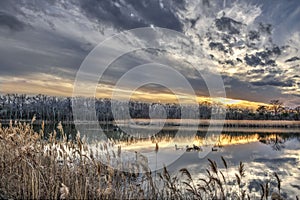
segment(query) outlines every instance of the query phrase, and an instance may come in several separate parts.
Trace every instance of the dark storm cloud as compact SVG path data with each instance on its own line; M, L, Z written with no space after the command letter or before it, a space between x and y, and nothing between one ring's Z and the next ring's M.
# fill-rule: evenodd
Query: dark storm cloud
M118 1L108 1L86 0L81 0L81 6L82 10L86 13L87 16L95 18L100 21L110 25L118 29L131 29L135 28L148 26L152 24L156 26L167 28L179 31L182 31L182 25L180 21L174 13L170 10L169 6L165 8L162 3L158 0L154 0L150 1L146 0L132 1L134 0ZM182 4L181 2L178 2L178 6Z
M24 23L14 16L1 11L0 12L0 26L3 26L9 28L11 30L16 31L20 31L24 29L25 25Z

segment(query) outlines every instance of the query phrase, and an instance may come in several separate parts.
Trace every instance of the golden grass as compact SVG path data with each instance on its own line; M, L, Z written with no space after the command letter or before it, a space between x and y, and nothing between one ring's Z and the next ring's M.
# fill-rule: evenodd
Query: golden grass
M38 133L34 132L30 124L11 123L9 127L0 129L0 191L8 198L43 199L91 199L116 198L121 199L146 197L145 194L150 195L149 197L155 198L156 192L153 193L147 190L156 190L150 180L145 183L144 179L151 179L150 175L146 173L139 175L143 183L137 184L138 173L127 173L115 170L107 166L103 165L94 153L88 150L88 145L78 135L76 141L67 141L65 134L58 140L56 132L52 133L46 141L42 130ZM144 191L139 194L135 191Z

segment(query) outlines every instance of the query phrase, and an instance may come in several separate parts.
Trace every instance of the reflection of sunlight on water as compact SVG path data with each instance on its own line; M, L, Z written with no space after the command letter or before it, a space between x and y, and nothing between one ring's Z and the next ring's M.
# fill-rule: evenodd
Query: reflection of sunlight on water
M170 137L164 137L153 139L149 138L145 140L136 140L128 142L129 141L121 141L117 142L117 144L122 146L123 149L130 150L154 150L156 143L158 143L160 148L167 148L174 147L175 150L175 144L177 145L179 149L185 149L187 145L190 146L194 144L200 146L202 146L209 142L209 138L199 137L197 136L193 138L184 137L176 138L176 141L174 140ZM258 141L262 138L258 135L260 134L242 135L238 135L222 134L218 140L216 146L224 146L240 144L245 144ZM263 139L267 141L271 141L275 139L276 135L274 134L270 134L272 135L265 136Z

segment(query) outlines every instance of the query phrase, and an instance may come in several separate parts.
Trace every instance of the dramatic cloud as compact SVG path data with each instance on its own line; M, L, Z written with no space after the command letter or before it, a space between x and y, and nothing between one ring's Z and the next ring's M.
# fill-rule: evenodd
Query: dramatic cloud
M72 86L77 70L84 59L95 46L106 38L122 31L140 27L163 27L178 31L190 38L191 43L187 45L183 43L169 44L171 50L167 53L157 50L136 52L124 56L112 64L100 82L111 88L125 72L140 64L150 62L155 59L159 62L172 66L186 77L192 85L198 96L207 95L207 88L202 78L194 68L200 63L215 66L209 73L217 71L223 76L228 97L233 98L267 102L273 98L279 98L286 102L295 103L300 93L300 79L299 75L300 57L299 51L300 45L300 2L296 0L285 2L278 0L268 0L264 1L256 0L247 1L237 0L198 1L180 0L173 1L165 0L142 0L138 1L128 0L79 0L72 0L68 1L60 0L30 1L4 0L0 2L0 70L1 92L12 92L43 93L63 95L72 93ZM164 91L166 88L154 86L156 90ZM179 46L182 51L176 51ZM152 91L150 86L147 91ZM205 56L207 60L201 60ZM196 52L200 48L201 52Z

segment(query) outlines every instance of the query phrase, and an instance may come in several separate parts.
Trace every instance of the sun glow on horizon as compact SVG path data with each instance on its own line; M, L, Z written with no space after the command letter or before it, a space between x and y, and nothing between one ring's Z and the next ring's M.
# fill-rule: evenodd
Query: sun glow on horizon
M246 108L254 110L258 108L258 106L263 105L269 105L261 102L256 102L245 100L237 99L233 99L229 97L219 97L215 98L204 96L195 96L182 93L176 95L169 91L155 91L141 90L131 91L124 88L122 89L118 89L118 97L126 97L130 94L130 99L136 101L152 102L167 103L178 103L191 104L195 103L220 104L227 106L242 108ZM42 94L54 96L58 96L69 97L73 95L73 85L70 81L61 83L63 80L58 80L54 81L50 75L40 74L39 73L39 77L32 76L30 79L24 78L19 78L11 79L3 81L2 86L2 94L9 93L28 94L32 95L37 94ZM111 98L113 93L117 91L113 86L102 84L96 88L94 96L97 98Z

